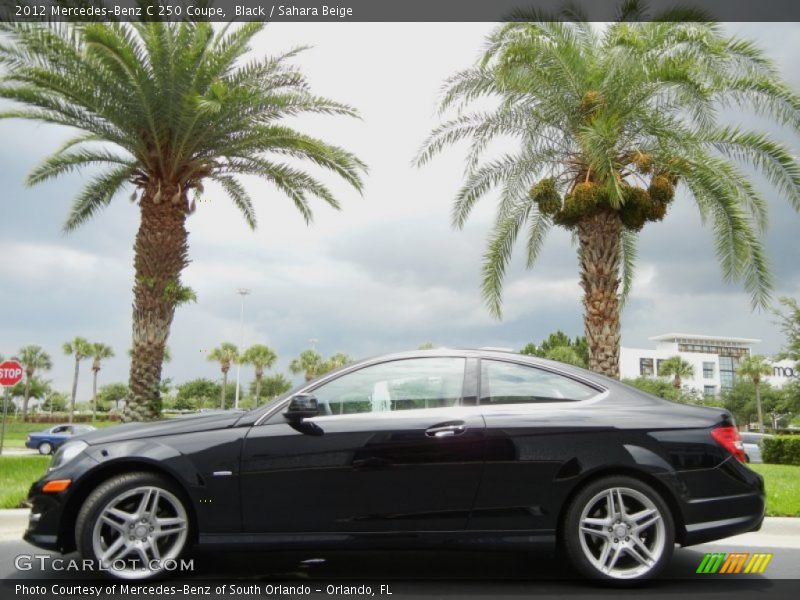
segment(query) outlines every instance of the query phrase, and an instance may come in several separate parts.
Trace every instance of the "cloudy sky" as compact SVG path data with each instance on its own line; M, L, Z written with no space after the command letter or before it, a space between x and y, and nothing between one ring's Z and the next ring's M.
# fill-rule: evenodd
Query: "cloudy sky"
M218 369L206 360L206 351L224 341L240 342L237 287L253 289L245 304L244 344L267 343L280 354L279 371L314 338L323 354L342 351L356 357L415 347L428 340L439 345L520 347L559 328L572 335L583 333L576 253L566 232L553 231L533 272L517 259L507 273L503 321L491 319L479 295L481 253L492 218L493 197L484 200L462 232L449 228L449 206L463 174L463 149L451 150L421 170L411 166L411 160L430 128L436 124L435 104L443 79L476 60L489 24L324 24L271 24L257 40L255 53L273 54L298 45L314 45L297 60L318 93L358 106L364 120L319 117L294 123L298 128L351 149L370 165L363 198L329 177L344 206L340 213L319 205L313 227L307 227L290 202L265 184L247 182L258 208L259 228L252 233L227 201L204 203L189 221L192 262L183 278L197 293L199 302L178 309L169 343L174 357L164 374L178 382L197 376L218 377ZM28 190L21 184L26 173L67 136L64 130L20 121L0 121L0 254L2 261L0 352L7 356L26 344L41 344L55 358L51 377L58 388L68 390L72 366L60 345L77 335L112 345L117 354L101 372L101 383L126 380L130 327L133 240L138 221L137 209L122 196L83 229L65 237L60 229L82 178L73 176ZM757 351L769 354L783 343L772 314L751 312L748 296L736 285L725 284L713 255L711 232L703 228L690 200L680 196L663 223L645 228L640 240L640 258L634 292L623 314L623 345L650 347L648 337L671 331L760 338ZM777 282L776 295L800 295L800 217L770 191L771 220L767 244ZM797 91L800 87L800 24L736 24L730 29L759 41ZM80 385L79 400L91 395L87 365ZM776 135L796 148L797 139L776 130ZM242 381L252 378L245 368Z

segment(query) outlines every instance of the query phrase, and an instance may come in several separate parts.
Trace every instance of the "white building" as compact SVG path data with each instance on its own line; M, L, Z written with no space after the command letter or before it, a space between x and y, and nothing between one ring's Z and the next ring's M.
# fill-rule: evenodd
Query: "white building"
M621 378L653 377L658 376L659 366L663 360L677 355L691 364L694 370L694 377L683 379L683 385L701 394L714 395L733 384L736 370L741 360L751 355L751 347L761 341L757 339L713 336L692 334L670 333L648 338L656 343L655 348L648 349L621 347L620 360ZM780 387L792 380L797 380L800 374L791 360L773 362L774 370L773 375L763 379L776 387Z

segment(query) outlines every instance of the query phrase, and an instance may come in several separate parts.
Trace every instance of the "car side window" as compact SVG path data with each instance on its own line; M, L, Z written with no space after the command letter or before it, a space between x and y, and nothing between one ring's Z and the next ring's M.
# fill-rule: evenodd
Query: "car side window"
M60 426L56 427L51 430L51 434L62 434L67 433L68 427L69 426Z
M576 401L588 399L598 394L597 390L567 377L538 368L514 363L483 359L481 363L481 404L508 404Z
M343 414L368 413L453 406L459 404L462 394L465 364L465 358L431 357L425 358L400 360L369 366L347 374L316 388L311 392L317 398L322 414Z

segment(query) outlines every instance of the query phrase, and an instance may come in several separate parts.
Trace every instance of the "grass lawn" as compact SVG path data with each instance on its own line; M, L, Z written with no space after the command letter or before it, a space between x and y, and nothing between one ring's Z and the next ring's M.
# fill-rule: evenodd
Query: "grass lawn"
M8 419L6 423L4 443L4 447L15 448L23 448L27 437L28 433L43 431L52 427L58 423L34 423L17 421L14 419ZM119 424L119 421L97 420L96 422L87 424L97 427L102 427ZM67 422L66 416L63 422Z
M46 472L50 457L42 456L0 456L0 509L19 508L23 500L27 497L27 493L32 483L39 478Z
M750 468L764 476L767 495L767 516L779 516L800 517L800 466L764 464L750 464Z

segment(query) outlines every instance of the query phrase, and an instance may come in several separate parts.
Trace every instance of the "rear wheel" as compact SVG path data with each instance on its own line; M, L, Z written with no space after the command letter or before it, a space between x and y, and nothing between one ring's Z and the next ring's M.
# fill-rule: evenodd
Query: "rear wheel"
M153 473L139 472L116 476L103 483L90 494L81 509L76 520L75 537L80 554L111 575L123 579L146 579L160 575L182 556L189 544L189 516L181 492L169 481Z
M38 452L42 455L48 455L52 453L53 449L52 445L48 442L42 442L38 447Z
M591 483L578 493L569 506L563 526L562 537L564 547L573 566L586 577L623 583L653 578L666 566L672 554L674 543L674 524L669 508L659 494L650 486L634 478L625 476L604 477Z

